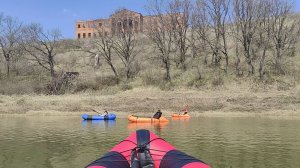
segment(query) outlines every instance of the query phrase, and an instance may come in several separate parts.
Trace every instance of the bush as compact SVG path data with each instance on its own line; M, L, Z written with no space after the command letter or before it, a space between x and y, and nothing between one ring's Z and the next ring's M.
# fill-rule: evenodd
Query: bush
M212 86L215 87L224 85L224 81L222 77L217 77L213 79L212 82Z
M193 87L200 88L206 86L207 82L207 80L203 78L203 79L196 78L194 79L189 81L187 84L188 87Z
M76 84L75 82L75 87L73 91L73 92L77 93L75 92L81 92L89 89L94 90L98 90L99 88L96 82L87 80L77 80Z
M161 85L160 83L159 87L161 90L169 91L174 90L175 85L171 82L161 82Z
M97 85L102 86L113 86L118 85L120 81L119 80L119 79L114 76L99 76L95 78L95 83L96 81Z
M123 91L130 90L134 88L130 85L126 83L122 83L124 84L120 84L120 89Z
M147 71L143 74L141 76L143 84L147 86L158 86L162 83L163 77L157 73L151 70L150 70L148 71Z

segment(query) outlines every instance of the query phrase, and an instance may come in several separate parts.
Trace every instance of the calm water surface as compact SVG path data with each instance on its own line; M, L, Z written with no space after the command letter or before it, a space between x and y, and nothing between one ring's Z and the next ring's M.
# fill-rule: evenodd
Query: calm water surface
M120 141L137 129L142 128L150 129L182 151L209 163L212 167L219 168L279 168L283 167L288 168L300 168L300 119L293 119L241 118L192 118L188 120L171 120L169 124L165 125L146 125L128 124L127 119L119 119L114 122L82 122L80 117L22 117L2 116L0 124L0 168L9 168L81 168L88 164L105 153Z

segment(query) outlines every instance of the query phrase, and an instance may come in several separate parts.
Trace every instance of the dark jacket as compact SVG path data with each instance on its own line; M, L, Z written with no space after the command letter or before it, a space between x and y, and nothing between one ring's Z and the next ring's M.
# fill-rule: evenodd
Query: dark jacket
M154 114L153 118L158 119L162 116L162 112L159 110Z

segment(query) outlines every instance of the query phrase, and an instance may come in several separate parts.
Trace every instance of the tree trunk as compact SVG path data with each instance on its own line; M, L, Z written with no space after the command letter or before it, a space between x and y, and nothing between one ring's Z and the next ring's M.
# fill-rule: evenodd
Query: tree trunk
M52 78L56 77L55 76L55 72L53 67L51 67L50 72Z
M49 63L50 67L49 65L50 69L50 73L53 80L55 77L54 64L53 57L51 56L47 57L49 58Z
M95 69L99 69L100 67L100 57L97 53L96 55L95 58L95 66L94 64L95 68Z
M10 75L10 59L6 59L6 64L7 68L6 66L7 70L7 76L9 79Z
M260 80L264 80L264 65L266 53L266 49L264 49L263 54L261 60L260 59L259 72Z
M116 78L118 78L118 74L115 68L112 63L108 62L108 63L110 66Z
M171 81L170 70L170 66L168 61L163 62L165 63L166 74L165 79L167 81Z
M228 71L229 59L227 48L227 45L226 38L225 34L222 34L223 42L224 48L223 46L224 50L223 55L224 53L226 63L225 68L225 73L229 72ZM223 30L224 32L226 31L224 30Z
M130 74L130 70L129 65L126 65L125 70L126 68L126 79L130 79L131 75Z
M235 64L236 68L235 66L237 73L237 75L240 75L240 62L239 49L237 39L235 41L236 48L235 49L236 59L237 59Z
M255 73L255 68L251 59L252 58L248 58L248 61L247 62L249 67L248 74L249 76L253 76Z
M187 68L185 62L185 52L182 52L181 54L180 63L181 61L182 70L185 71L186 71Z
M283 69L282 68L282 62L280 49L279 46L276 50L275 66L276 72L281 75L284 75L285 73Z

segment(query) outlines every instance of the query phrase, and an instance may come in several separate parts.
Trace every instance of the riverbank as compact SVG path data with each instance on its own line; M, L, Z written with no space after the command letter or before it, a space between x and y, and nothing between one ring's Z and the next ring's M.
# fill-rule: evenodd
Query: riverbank
M56 96L36 95L11 95L13 96L0 95L0 114L15 114L38 115L76 115L84 113L93 113L90 109L95 109L101 112L105 109L116 112L121 116L125 116L128 114L138 114L151 115L158 109L160 109L167 115L173 112L179 112L187 103L190 107L190 113L194 116L224 116L247 115L259 115L282 116L300 116L300 91L297 87L286 91L268 90L248 90L244 88L217 88L214 90L190 90L180 89L172 91L165 91L155 88L136 88L110 95L106 95L102 93L90 93L72 94Z

